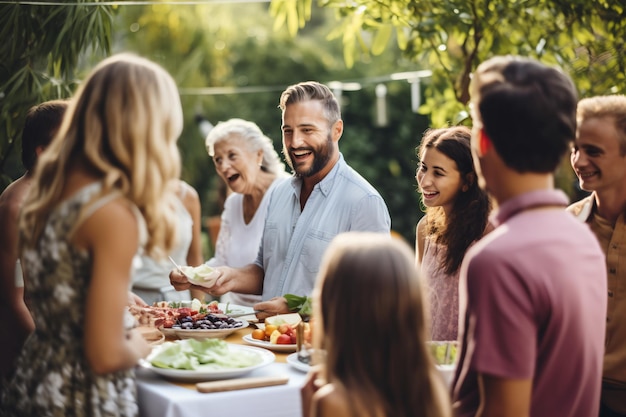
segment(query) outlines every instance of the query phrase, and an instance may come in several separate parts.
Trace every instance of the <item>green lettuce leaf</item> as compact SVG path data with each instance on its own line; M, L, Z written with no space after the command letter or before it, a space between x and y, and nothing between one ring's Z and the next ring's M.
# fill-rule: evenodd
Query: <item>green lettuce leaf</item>
M312 298L305 296L300 296L293 294L285 294L282 296L286 299L288 307L290 312L297 312L304 316L310 316L312 313Z
M252 366L262 361L261 356L255 352L248 351L230 350L228 344L224 341L220 339L206 339L200 340L188 339L178 341L162 345L161 349L151 360L151 364L156 367L189 370L213 370L238 368L242 368Z

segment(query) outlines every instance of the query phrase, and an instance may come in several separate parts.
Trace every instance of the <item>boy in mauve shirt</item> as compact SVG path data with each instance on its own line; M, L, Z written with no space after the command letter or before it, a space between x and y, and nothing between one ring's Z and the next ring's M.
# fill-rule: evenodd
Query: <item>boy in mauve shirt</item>
M495 229L469 251L462 265L460 282L461 314L460 323L461 353L453 387L454 404L456 416L479 416L588 417L597 415L599 405L607 298L606 272L603 253L593 233L565 210L568 200L565 194L554 189L554 172L575 138L577 93L571 80L559 70L528 59L509 56L493 58L479 65L472 81L471 100L473 123L472 147L479 180L496 201L498 208L492 217Z

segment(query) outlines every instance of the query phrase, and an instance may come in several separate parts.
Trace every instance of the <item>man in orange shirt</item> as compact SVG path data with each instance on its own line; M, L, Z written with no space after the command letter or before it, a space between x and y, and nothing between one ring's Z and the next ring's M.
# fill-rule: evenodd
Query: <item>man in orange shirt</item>
M598 239L606 257L608 284L608 301L605 348L600 417L626 416L626 319L626 225L624 216L626 212L626 95L611 95L582 99L577 105L577 136L571 155L571 164L579 180L580 189L593 192L590 196L571 205L568 209L582 221L587 223Z

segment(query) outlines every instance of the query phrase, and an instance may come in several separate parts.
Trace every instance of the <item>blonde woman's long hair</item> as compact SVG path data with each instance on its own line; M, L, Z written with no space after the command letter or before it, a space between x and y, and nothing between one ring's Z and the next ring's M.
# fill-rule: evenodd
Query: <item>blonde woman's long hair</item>
M435 366L427 344L428 334L423 292L418 272L415 266L413 250L401 240L382 234L357 232L339 234L332 242L325 253L314 293L314 346L318 352L325 350L322 361L322 378L336 387L345 395L354 417L442 417L451 415L449 395L442 378Z
M176 84L170 75L160 66L146 59L130 54L119 54L106 59L96 66L74 96L57 135L38 162L32 187L26 199L21 219L22 245L33 247L39 239L49 215L61 200L67 173L73 168L79 167L100 178L103 185L102 195L116 191L136 205L145 219L148 235L145 250L149 255L162 256L176 243L174 202L176 198L175 185L181 169L180 155L176 143L183 126L182 110Z

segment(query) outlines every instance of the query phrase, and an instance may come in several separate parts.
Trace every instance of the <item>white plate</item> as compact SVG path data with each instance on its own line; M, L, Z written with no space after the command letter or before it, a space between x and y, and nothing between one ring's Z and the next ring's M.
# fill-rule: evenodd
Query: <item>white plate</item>
M240 321L245 325L232 329L223 329L231 331L223 332L221 328L219 331L213 330L214 333L197 337L198 338L209 338L214 337L224 338L236 330L248 327L250 321L241 316L241 318L237 317L236 320ZM254 313L254 309L250 307L233 304L228 304L228 311L232 314L251 314L251 317L256 320ZM157 328L167 337L173 338L177 337L177 329L161 327ZM183 300L179 302L185 307L190 307L192 302L191 300ZM224 312L226 311L227 303L218 303L218 308ZM208 313L212 315L217 313ZM190 335L198 334L197 332ZM198 331L195 328L194 331Z
M187 339L191 338L195 339L218 338L222 339L235 332L238 330L248 327L249 324L246 320L232 319L242 323L242 325L237 327L232 328L216 329L174 329L175 335L182 339Z
M187 382L193 382L235 378L246 374L254 370L275 362L275 355L267 350L249 346L233 344L228 343L229 349L243 351L253 351L259 354L260 359L259 363L248 367L240 368L227 368L219 370L185 370L169 368L161 368L153 366L148 360L156 352L156 348L153 352L147 359L140 360L140 366L151 370L162 377L173 380Z
M254 315L254 309L251 307L233 304L231 303L218 303L218 308L223 311L227 315Z
M307 372L311 369L311 366L302 362L298 360L297 356L297 352L291 354L286 357L286 362L295 369L306 373Z
M255 339L249 334L243 336L243 340L247 343L252 345L279 352L294 352L296 349L296 344L275 344L265 341Z
M162 326L158 329L167 337L176 337L176 329L162 327Z

